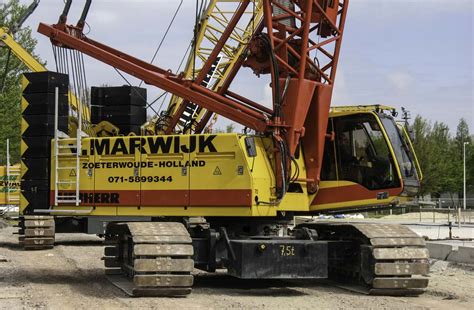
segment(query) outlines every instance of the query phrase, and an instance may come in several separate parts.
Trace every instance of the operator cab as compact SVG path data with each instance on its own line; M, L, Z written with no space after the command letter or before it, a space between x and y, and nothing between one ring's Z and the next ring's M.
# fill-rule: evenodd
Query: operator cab
M345 195L353 195L355 200L369 199L380 193L384 196L414 196L418 193L420 185L420 174L412 146L407 134L397 126L392 115L386 113L385 109L372 106L370 107L338 107L333 109L328 125L328 136L333 137L326 141L321 178L323 187L325 181L345 181L352 185L353 190L349 190Z

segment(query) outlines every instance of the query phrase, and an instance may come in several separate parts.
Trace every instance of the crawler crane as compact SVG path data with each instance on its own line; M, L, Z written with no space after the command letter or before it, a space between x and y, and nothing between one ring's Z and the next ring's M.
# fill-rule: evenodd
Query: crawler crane
M55 46L81 52L181 98L181 111L192 104L241 124L253 132L241 134L202 134L194 128L191 134L134 135L115 137L84 137L77 146L74 139L53 139L51 157L50 205L39 205L32 201L32 195L23 198L22 214L82 214L86 217L106 216L117 219L108 224L105 234L105 272L113 283L132 296L177 296L190 294L193 282L193 267L211 272L224 267L231 276L247 279L302 279L329 278L348 284L359 285L366 293L398 295L420 294L428 284L428 253L423 240L407 228L399 225L355 223L307 223L291 227L293 216L315 214L331 211L358 210L396 205L399 200L417 193L420 175L417 171L413 152L386 107L335 107L330 115L330 105L348 6L348 0L298 0L292 1L262 0L263 17L257 24L243 52L219 87L212 90L203 83L246 10L257 2L246 0L240 2L197 74L191 78L155 66L88 38L82 31L83 24L67 25L62 18L56 25L39 24L38 31L51 39ZM230 90L234 77L242 67L249 67L258 75L270 75L273 98L271 109ZM171 129L181 121L182 111L171 113ZM123 216L150 218L150 221L121 222ZM74 174L56 168L62 166L72 166L81 163ZM91 3L86 1L85 16Z

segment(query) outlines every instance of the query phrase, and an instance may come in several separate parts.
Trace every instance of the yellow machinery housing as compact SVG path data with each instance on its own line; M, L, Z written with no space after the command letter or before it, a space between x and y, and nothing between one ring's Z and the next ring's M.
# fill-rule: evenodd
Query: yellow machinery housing
M137 216L262 216L273 217L282 212L298 212L303 213L337 211L365 207L398 204L400 198L417 192L420 173L412 155L413 151L395 149L394 139L398 137L398 143L404 143L392 118L378 106L366 106L355 109L350 107L334 108L331 113L329 131L334 137L327 142L327 152L319 191L315 194L308 194L305 185L306 174L302 156L298 156L291 167L295 175L287 194L281 202L276 201L272 154L273 143L270 138L238 134L147 136L129 136L82 139L80 157L79 185L81 202L79 206L58 203L58 199L75 191L76 169L60 170L57 179L52 168L50 189L52 208L55 212L71 210L76 210L88 215ZM74 167L76 159L74 148L68 148L76 139L60 139L58 153L58 167ZM354 162L346 170L342 161L339 140L345 134L353 151ZM373 178L377 172L386 174L380 184L364 183L363 175ZM56 166L55 156L52 156L52 167ZM58 187L55 180L64 180Z

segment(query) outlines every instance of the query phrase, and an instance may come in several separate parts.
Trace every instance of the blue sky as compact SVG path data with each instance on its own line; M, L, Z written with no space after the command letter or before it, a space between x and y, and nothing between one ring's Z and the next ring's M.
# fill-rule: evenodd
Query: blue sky
M473 55L474 27L473 23L474 1L467 0L352 0L349 7L344 41L335 86L333 105L382 104L408 108L414 116L420 114L429 120L446 122L453 133L460 117L464 117L474 133L474 76ZM175 1L141 0L94 0L88 20L90 27L90 37L146 60L151 58L179 2ZM158 55L157 64L165 68L176 69L192 36L195 1L184 0L184 4L168 37ZM51 46L48 39L35 32L39 21L50 23L56 22L62 7L63 0L42 0L38 9L26 23L34 29L34 35L39 41L37 53L48 62L48 67L54 68ZM111 84L121 86L124 82L114 70L89 58L86 63L89 85ZM250 93L254 100L264 103L269 102L269 92L264 89L263 84L257 86L244 77L232 89ZM75 0L70 15L70 21L75 23L84 0ZM153 98L161 91L149 86L149 97ZM138 83L131 78L132 84ZM220 126L224 126L225 122L221 121ZM24 4L30 0L22 0Z
M466 118L474 132L473 61L473 2L469 0L438 1L434 0L412 1L408 0L386 1L352 0L347 20L344 45L336 85L334 102L338 104L382 103L399 107L403 106L411 110L413 115L420 114L426 118L446 122L454 131L460 117Z

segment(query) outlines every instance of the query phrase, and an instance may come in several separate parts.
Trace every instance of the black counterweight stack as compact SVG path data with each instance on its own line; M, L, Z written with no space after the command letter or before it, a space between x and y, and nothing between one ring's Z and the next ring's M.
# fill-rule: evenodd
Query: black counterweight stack
M22 110L21 133L22 137L21 150L21 186L22 198L20 206L20 210L23 215L33 214L35 209L48 209L50 205L50 178L51 156L51 141L54 137L55 132L55 88L59 89L58 112L58 130L68 133L68 117L69 113L68 98L68 75L52 72L40 72L38 73L25 73L22 81L23 93L21 105Z
M140 134L140 128L146 121L146 103L147 94L146 89L132 86L123 86L119 87L91 87L91 119L93 124L97 124L101 121L107 121L113 124L119 128L122 135L127 135L130 133Z

